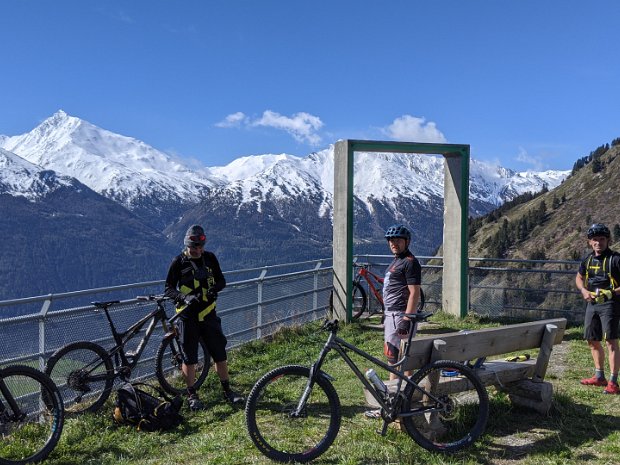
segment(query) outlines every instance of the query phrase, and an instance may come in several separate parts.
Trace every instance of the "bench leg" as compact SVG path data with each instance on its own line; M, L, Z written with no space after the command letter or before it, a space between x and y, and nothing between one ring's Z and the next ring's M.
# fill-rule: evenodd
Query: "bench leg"
M531 380L525 379L509 385L503 389L508 393L512 403L515 405L532 409L545 415L549 413L552 404L553 388L552 384L548 382L538 382Z

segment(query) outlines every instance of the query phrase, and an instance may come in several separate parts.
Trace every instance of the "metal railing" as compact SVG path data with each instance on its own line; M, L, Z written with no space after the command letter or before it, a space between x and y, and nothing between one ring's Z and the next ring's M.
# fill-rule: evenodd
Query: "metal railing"
M114 343L104 314L91 305L90 301L121 300L121 303L110 308L111 317L119 330L125 329L154 307L155 303L135 300L136 295L163 293L164 280L132 284L18 299L0 301L0 314L4 316L0 321L0 364L26 363L41 369L49 356L57 349L69 343L82 340L94 341L105 347ZM219 295L217 311L229 341L229 348L272 334L282 326L303 323L324 317L332 287L332 270L331 259L309 261L225 272L228 285ZM146 346L133 377L145 377L153 373L155 353L163 335L158 328ZM175 312L168 303L168 314Z
M572 323L581 324L583 320L585 305L580 293L575 288L575 278L580 262L559 260L529 260L507 259L469 258L469 311L479 315L500 318L520 320L529 320L564 317ZM426 298L427 308L437 310L441 308L442 296L442 257L418 256L423 268L422 285ZM383 273L392 260L393 256L383 255L358 255L355 263L367 263L370 269L379 274ZM369 299L371 304L377 305L374 299Z
M41 368L52 352L68 343L80 340L92 340L104 345L113 343L105 317L88 302L98 300L122 300L122 304L111 308L111 315L119 329L127 328L155 304L135 300L136 295L163 292L163 280L1 301L0 302L0 356L0 364L17 363L30 363ZM271 334L282 326L301 323L324 317L333 283L331 259L325 259L225 272L228 285L219 295L218 311L231 348ZM470 311L481 315L518 319L541 319L562 316L575 323L583 322L584 303L574 286L574 277L579 263L572 261L523 260L471 258L469 271ZM420 256L423 269L423 285L428 309L437 310L441 308L442 276L442 257ZM358 255L355 263L367 263L372 271L382 275L393 257L385 255ZM151 338L141 360L146 370L152 370L152 361L162 336L156 332ZM370 297L369 305L378 305Z

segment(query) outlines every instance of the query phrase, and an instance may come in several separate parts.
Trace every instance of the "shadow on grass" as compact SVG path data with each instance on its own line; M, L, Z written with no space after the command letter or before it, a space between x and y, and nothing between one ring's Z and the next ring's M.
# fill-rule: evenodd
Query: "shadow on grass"
M470 457L475 459L478 463L491 464L501 460L515 460L526 456L549 455L570 457L582 461L594 460L595 456L587 452L586 445L592 441L603 441L612 434L620 430L620 417L594 413L592 406L575 402L567 396L556 395L554 408L547 417L523 408L500 408L496 406L492 409L482 445ZM584 451L578 455L574 453L578 448Z

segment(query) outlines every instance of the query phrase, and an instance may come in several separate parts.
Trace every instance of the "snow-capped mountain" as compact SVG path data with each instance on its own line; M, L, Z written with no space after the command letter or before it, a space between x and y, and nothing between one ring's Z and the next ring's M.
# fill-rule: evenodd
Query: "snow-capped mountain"
M4 289L11 297L157 278L161 278L171 257L178 249L187 226L196 222L207 226L208 247L217 254L225 270L331 256L334 146L302 157L285 154L267 154L239 158L225 166L196 168L194 164L166 154L132 137L121 136L59 111L27 134L0 137L0 213L5 219L0 226L3 239L0 248L0 274L16 268L16 263L38 262L41 274L55 278L53 287L22 287L30 281L19 274ZM356 253L384 253L383 233L385 226L397 221L407 223L414 230L413 252L423 255L432 253L441 242L443 211L443 158L426 155L379 153L357 153L355 159L355 221ZM470 167L470 208L473 215L482 214L526 191L539 191L545 183L550 189L558 185L570 172L517 173L505 168L472 160ZM32 230L37 231L37 251L25 262L16 254ZM92 270L93 249L106 262ZM22 274L30 273L26 265Z
M131 210L141 210L145 218L155 215L167 218L177 213L179 206L196 202L208 188L215 185L213 181L191 169L180 160L155 149L141 141L102 129L76 117L70 116L60 110L31 131L21 135L0 139L0 146L41 167L74 177L95 191L122 204Z
M259 212L262 202L299 195L321 198L316 213L323 215L331 211L333 188L333 147L301 157L284 154L268 154L238 158L226 166L195 169L181 159L166 154L138 140L107 131L78 118L70 116L61 110L26 134L0 138L0 146L41 167L74 177L100 194L117 201L132 210L145 207L160 211L168 204L174 209L194 203L214 190L234 196L239 202L254 204ZM443 158L433 156L392 154L358 153L355 160L355 195L372 211L373 202L379 201L392 206L397 198L413 198L423 201L443 196ZM526 191L539 191L545 183L550 188L555 187L568 175L569 171L519 172L477 161L471 160L471 201L496 206Z

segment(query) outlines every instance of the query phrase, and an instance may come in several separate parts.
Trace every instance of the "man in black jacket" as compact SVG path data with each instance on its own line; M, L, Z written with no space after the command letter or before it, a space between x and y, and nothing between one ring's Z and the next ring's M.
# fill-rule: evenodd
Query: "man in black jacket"
M181 341L187 359L182 368L187 385L188 402L191 410L197 410L204 407L194 387L195 377L195 367L198 357L199 340L202 336L215 363L215 369L220 379L225 399L232 404L242 403L245 398L230 388L226 349L227 340L222 330L221 321L215 311L218 292L227 285L218 261L214 253L203 250L206 239L204 229L199 225L192 225L186 232L183 252L174 258L169 269L165 286L165 295L175 300L177 312L183 312L179 318L179 326Z

